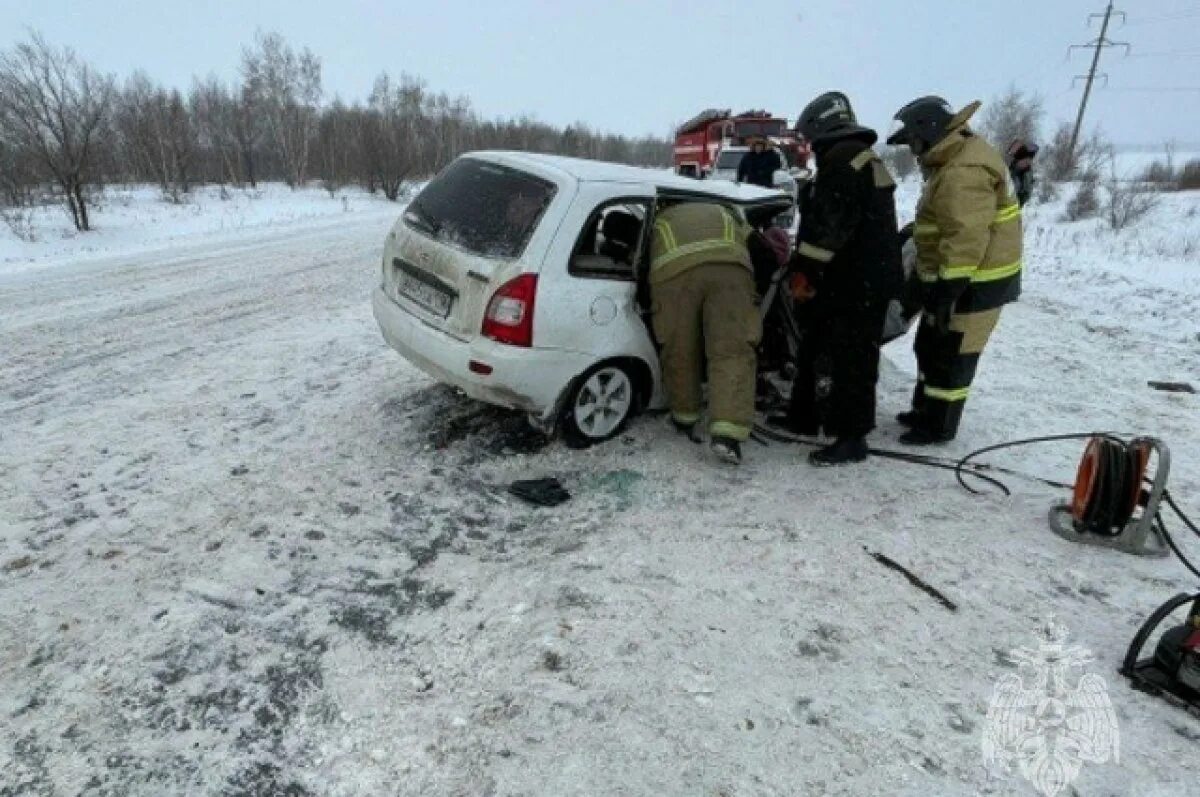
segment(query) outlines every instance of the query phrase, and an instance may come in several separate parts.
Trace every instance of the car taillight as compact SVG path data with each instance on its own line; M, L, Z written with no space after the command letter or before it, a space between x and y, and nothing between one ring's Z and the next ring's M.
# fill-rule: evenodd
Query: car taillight
M532 332L537 280L537 274L522 274L499 287L488 303L481 331L485 337L510 345L528 347L532 346Z

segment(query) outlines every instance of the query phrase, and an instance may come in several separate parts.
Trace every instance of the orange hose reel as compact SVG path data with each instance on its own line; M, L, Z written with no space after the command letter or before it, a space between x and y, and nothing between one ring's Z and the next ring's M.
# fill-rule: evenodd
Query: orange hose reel
M1127 444L1112 438L1096 436L1089 440L1078 467L1069 509L1078 531L1099 531L1097 523L1118 530L1131 520L1142 498L1153 442L1144 438L1136 439Z

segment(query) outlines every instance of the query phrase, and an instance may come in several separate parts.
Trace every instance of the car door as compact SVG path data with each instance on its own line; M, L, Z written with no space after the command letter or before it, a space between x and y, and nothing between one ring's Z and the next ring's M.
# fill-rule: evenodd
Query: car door
M563 219L541 270L536 317L538 346L587 353L599 361L613 357L639 357L656 371L657 363L653 345L636 303L636 260L646 249L647 225L654 199L653 187L643 184L590 181L581 183L572 205ZM637 232L626 260L605 259L599 244L590 240L589 233L607 212L626 214L636 219Z

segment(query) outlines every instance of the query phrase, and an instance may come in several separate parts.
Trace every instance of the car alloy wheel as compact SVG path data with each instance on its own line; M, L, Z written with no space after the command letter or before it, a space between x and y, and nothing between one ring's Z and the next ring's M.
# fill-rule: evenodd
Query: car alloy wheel
M628 418L635 404L635 387L628 373L621 366L609 365L600 368L590 374L576 392L571 412L574 425L584 437L593 441L603 440L616 434Z

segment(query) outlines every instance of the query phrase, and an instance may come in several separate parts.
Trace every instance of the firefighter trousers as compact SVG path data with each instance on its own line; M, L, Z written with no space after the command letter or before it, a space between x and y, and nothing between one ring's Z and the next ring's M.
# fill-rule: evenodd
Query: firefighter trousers
M688 424L698 422L702 411L702 387L706 366L709 388L710 434L741 440L748 439L754 423L756 376L756 349L761 336L761 324L756 306L753 276L747 268L739 264L707 263L692 268L668 280L651 286L654 332L661 346L660 359L664 383L673 419Z
M883 328L888 305L876 301L832 302L819 296L803 306L809 317L800 347L789 418L794 428L806 434L816 435L823 426L827 435L839 438L864 438L876 425L876 393Z
M956 435L980 358L1002 312L998 309L952 315L948 331L939 331L928 313L923 316L914 346L920 374L913 398L913 408L921 415L921 425L935 435L949 439Z

